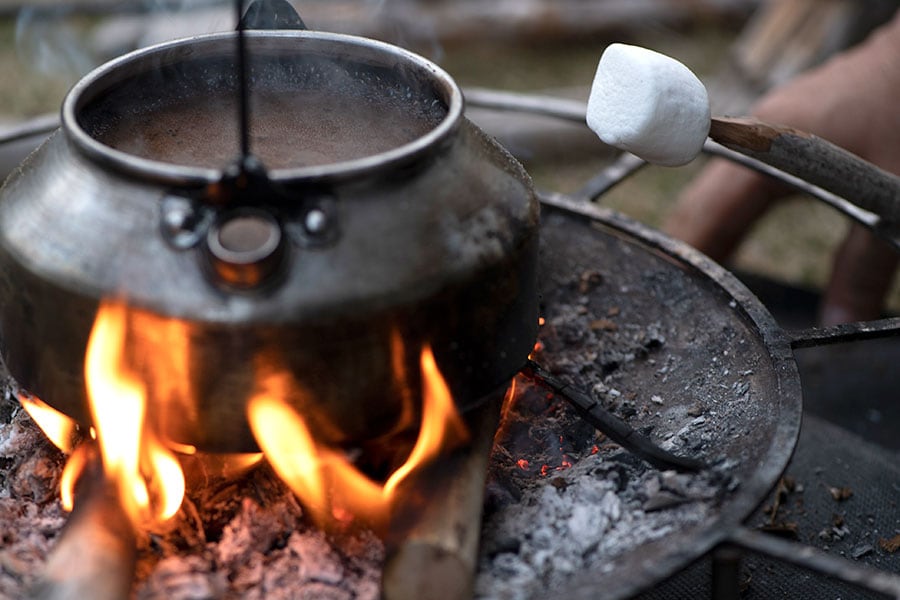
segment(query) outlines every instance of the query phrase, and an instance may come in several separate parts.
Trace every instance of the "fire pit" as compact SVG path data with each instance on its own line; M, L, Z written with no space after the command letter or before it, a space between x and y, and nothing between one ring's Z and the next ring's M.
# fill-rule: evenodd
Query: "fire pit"
M538 259L536 205L526 174L501 148L461 118L461 96L450 79L410 54L369 41L315 33L251 34L251 74L273 91L256 106L280 106L285 90L267 77L272 64L297 76L288 84L321 82L330 94L335 70L396 103L367 105L363 91L347 100L381 117L401 111L411 121L358 144L343 144L360 123L318 115L303 137L336 134L325 158L301 152L304 166L291 162L295 138L282 135L293 119L282 113L254 131L264 169L243 158L232 170L217 168L230 154L197 156L165 141L170 134L190 146L212 138L215 151L238 140L212 126L195 90L178 80L213 71L200 95L236 89L222 53L234 36L210 36L135 54L89 76L67 100L64 127L8 186L1 208L5 295L18 298L2 311L4 357L30 414L59 409L73 418L58 445L66 446L76 420L99 428L100 446L122 423L101 424L130 401L134 383L153 382L143 392L147 423L129 431L181 459L147 459L156 473L147 478L143 447L135 460L156 516L143 526L121 499L127 493L96 472L95 444L86 440L74 453L84 472L71 521L44 573L45 583L66 585L74 548L88 547L86 573L105 573L104 583L86 582L92 596L132 588L137 597L287 596L339 598L461 596L471 592L485 475L489 478L475 596L506 598L628 596L659 581L723 542L755 544L740 524L771 490L791 455L799 429L800 393L791 340L736 278L680 243L574 198L544 194ZM40 458L6 464L18 522L43 519L52 538L61 519L57 503L40 491L60 478L60 461L18 408L8 408L0 426L5 451ZM185 501L153 487L170 464L180 461L188 486ZM12 537L19 554L40 563L48 541ZM23 558L5 589L17 594L36 581ZM57 206L59 180L88 187L72 206ZM516 378L497 428L497 399L531 351L534 362ZM132 238L139 242L102 270L106 254ZM372 495L390 517L371 515L359 498ZM299 63L284 50L299 42L312 49ZM314 95L303 96L327 114L334 108ZM134 90L148 90L148 105L134 102ZM534 346L539 289L541 329ZM155 87L153 77L161 71L168 86ZM435 422L437 443L425 443ZM96 387L113 379L112 394Z
M541 272L544 323L536 356L563 379L593 388L595 397L676 453L702 457L714 467L709 473L679 475L656 470L606 440L560 404L562 400L524 379L518 382L518 397L500 427L489 468L488 503L477 590L486 597L541 597L552 590L592 594L599 584L614 597L625 597L692 561L717 543L761 501L789 458L799 423L799 390L792 359L778 328L733 277L681 245L606 211L573 211L557 203L544 206ZM147 585L159 586L164 575L186 583L208 568L203 554L158 566ZM235 516L236 536L267 510L262 507ZM540 559L543 530L559 537L560 548ZM285 510L282 495L270 496L276 515ZM343 569L340 548L325 552ZM295 514L298 539L308 536ZM381 555L375 545L368 550L376 564ZM230 563L231 577L243 566Z

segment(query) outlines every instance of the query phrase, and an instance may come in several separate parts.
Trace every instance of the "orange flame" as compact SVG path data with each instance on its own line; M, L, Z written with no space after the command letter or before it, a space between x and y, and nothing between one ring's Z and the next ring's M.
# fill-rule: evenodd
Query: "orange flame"
M98 311L85 356L85 378L92 422L89 435L97 441L105 478L117 489L124 509L135 525L171 518L179 509L185 492L184 466L172 451L185 455L188 468L222 476L244 472L266 456L277 474L294 490L318 525L327 526L358 519L376 528L385 525L397 488L421 467L468 439L468 433L429 346L422 349L419 359L422 378L421 421L417 438L406 460L383 481L370 478L348 459L342 451L319 442L287 399L303 396L302 388L287 371L259 373L256 391L248 404L248 420L263 454L216 456L198 455L195 447L162 439L158 433L166 414L148 414L148 398L181 398L188 390L188 333L183 324L162 322L158 317L128 309L123 303L103 302ZM72 510L75 484L90 460L91 450L85 445L73 448L76 423L34 397L23 396L22 405L57 446L71 454L60 481L63 508ZM402 410L396 428L404 430L413 424L418 410L407 378L404 342L396 331L391 340L391 358L395 392L400 394ZM131 366L135 355L146 357L139 373ZM157 406L154 399L154 411L165 413L170 406ZM164 347L172 352L156 351Z
M291 385L291 379L284 374L267 377L248 405L248 418L256 439L276 473L288 484L320 526L326 526L355 517L375 526L382 524L388 515L392 498L398 485L417 469L451 447L468 439L468 433L458 413L449 390L436 364L430 348L426 347L421 352L420 362L423 378L422 422L417 440L405 462L391 474L383 484L372 480L351 463L341 451L318 443L301 416L285 402Z
M304 500L309 510L316 514L322 514L326 507L325 489L321 484L316 445L303 420L282 400L286 395L291 383L287 376L280 374L267 377L262 383L262 390L251 399L248 408L249 422L259 445L280 477L290 485Z
M73 450L78 427L75 421L43 402L35 396L20 394L18 398L22 406L32 419L56 447L68 455Z
M64 510L68 511L72 511L74 507L74 491L75 485L79 477L87 465L89 450L87 445L83 444L75 449L66 464L61 476L60 485L61 504Z
M171 431L175 421L194 424L199 420L194 403L188 400L195 396L190 369L191 327L188 322L180 319L163 317L147 311L129 310L127 314L128 353L141 368L134 374L146 384L146 396L152 399L154 413L147 416L153 420L146 426L158 432ZM163 440L168 448L184 454L192 454L196 449L167 438Z
M181 504L184 492L184 477L177 459L145 425L147 392L144 385L123 364L122 355L127 329L127 308L121 303L103 303L98 312L89 341L85 361L85 376L92 418L97 435L105 476L115 483L119 491L121 502L134 523L155 519L166 520L176 513Z

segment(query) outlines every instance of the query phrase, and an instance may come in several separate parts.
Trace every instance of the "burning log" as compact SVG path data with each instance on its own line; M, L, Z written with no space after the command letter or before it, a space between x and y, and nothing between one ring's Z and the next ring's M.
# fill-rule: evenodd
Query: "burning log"
M499 397L493 397L469 414L466 422L472 435L470 443L439 464L425 469L410 480L399 492L387 541L387 556L383 572L382 597L386 600L439 598L448 600L472 598L487 463L499 417Z
M30 597L40 600L72 600L86 598L98 600L116 600L129 597L136 564L136 535L130 520L121 503L116 485L104 476L98 450L92 445L84 449L89 453L88 464L78 483L75 507L45 567L43 574L30 593Z

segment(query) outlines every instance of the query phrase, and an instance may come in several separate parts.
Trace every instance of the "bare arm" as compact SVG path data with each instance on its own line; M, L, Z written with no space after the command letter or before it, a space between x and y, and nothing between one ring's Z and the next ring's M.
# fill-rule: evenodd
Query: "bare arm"
M889 171L900 174L900 16L899 12L891 22L877 31L863 44L834 58L824 65L771 92L758 103L753 112L763 120L788 125L813 133L853 152ZM686 241L719 261L729 256L752 225L786 190L768 179L724 161L713 161L684 191L665 228L669 233ZM854 228L836 256L831 282L826 290L822 318L826 324L877 317L897 261L893 252L860 228Z

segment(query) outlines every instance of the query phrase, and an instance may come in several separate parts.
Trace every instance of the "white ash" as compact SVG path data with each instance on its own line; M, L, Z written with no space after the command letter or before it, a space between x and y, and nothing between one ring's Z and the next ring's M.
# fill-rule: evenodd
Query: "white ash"
M52 545L67 517L55 498L64 459L35 426L13 396L0 368L0 462L0 578L0 598L24 597L24 592L33 582L37 573L44 563Z
M176 518L158 531L141 532L138 543L139 553L133 599L198 600L216 598L340 600L376 600L380 595L381 566L385 555L382 542L366 530L334 539L304 521L302 509L288 489L264 470L259 470L241 484L229 484L205 507L196 508L189 498ZM59 502L59 479L66 458L46 438L20 406L0 364L0 486L0 598L25 598L39 575L68 517Z
M590 568L605 568L601 557L612 557L646 542L663 537L684 526L701 522L708 517L710 510L706 503L684 498L679 502L694 504L667 508L666 512L644 510L640 488L648 485L646 480L637 481L627 501L614 480L597 478L589 473L577 474L580 466L573 468L574 482L566 488L547 486L530 490L519 505L511 506L492 517L485 526L485 546L481 555L476 593L478 597L508 600L544 597L550 590L559 588L571 573ZM505 539L516 535L520 545L515 552L494 548L489 540ZM526 531L522 531L524 522L528 524Z
M137 584L135 596L139 599L172 599L189 600L235 596L247 599L275 599L374 600L379 597L380 568L383 558L383 546L372 534L362 533L336 544L322 532L301 521L296 502L287 496L261 506L254 500L243 498L239 512L223 530L221 539L181 555L168 556L154 565L148 577Z
M664 537L689 526L705 522L715 512L721 489L716 476L679 474L671 471L660 472L645 465L626 452L612 446L607 446L577 460L571 468L555 470L542 479L534 478L520 490L517 501L508 503L488 515L484 523L476 589L476 597L508 600L545 597L551 590L560 588L573 572L607 568L609 559L647 542Z
M489 474L488 495L476 587L477 597L505 600L546 597L564 588L575 572L610 572L616 557L639 551L644 544L707 524L718 515L722 501L740 486L741 456L729 455L734 439L758 433L745 429L759 409L752 400L754 370L745 366L744 340L737 331L698 328L690 319L646 320L651 309L631 307L610 291L605 275L587 271L558 286L560 294L548 298L541 338L544 346L535 359L561 379L589 391L602 404L665 448L679 455L702 458L715 468L695 475L656 470L583 424L565 402L524 380L516 401L509 407ZM652 282L660 277L650 272L644 278ZM669 308L657 302L657 310Z

